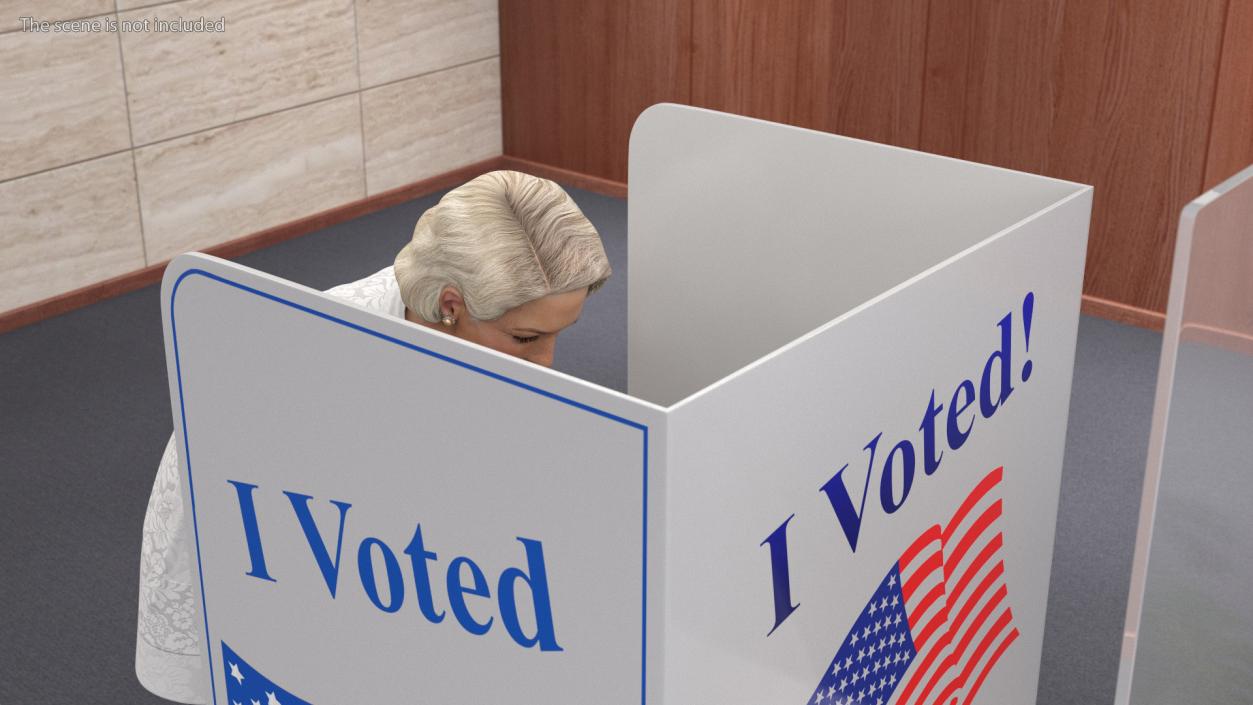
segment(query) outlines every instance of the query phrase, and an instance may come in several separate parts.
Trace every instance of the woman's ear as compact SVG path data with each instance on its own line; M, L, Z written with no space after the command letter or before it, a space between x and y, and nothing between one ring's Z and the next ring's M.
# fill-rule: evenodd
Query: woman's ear
M455 318L461 318L465 313L465 308L464 301L458 291L453 286L446 286L442 291L439 299L441 315L449 312Z

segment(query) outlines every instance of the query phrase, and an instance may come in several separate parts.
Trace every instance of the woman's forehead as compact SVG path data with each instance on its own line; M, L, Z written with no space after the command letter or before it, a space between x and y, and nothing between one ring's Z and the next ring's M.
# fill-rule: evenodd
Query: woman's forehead
M586 289L581 288L573 291L550 295L528 302L506 312L500 319L502 324L515 329L528 329L539 332L554 332L573 324L578 318L587 295Z

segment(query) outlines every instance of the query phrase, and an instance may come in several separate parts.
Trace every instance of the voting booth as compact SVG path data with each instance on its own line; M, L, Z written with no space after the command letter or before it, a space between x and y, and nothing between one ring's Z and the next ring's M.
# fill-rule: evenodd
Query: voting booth
M659 104L640 116L630 140L628 394L591 384L219 259L191 253L171 262L162 287L171 398L196 540L209 671L215 704L260 692L280 703L743 703L1034 702L1037 684L1092 191L1088 186L706 110Z
M1253 492L1253 298L1253 169L1252 165L1188 204L1181 214L1176 244L1126 621L1115 705L1160 705L1183 702L1206 705L1247 702L1253 692L1253 617L1247 592L1253 583L1253 524L1246 505Z

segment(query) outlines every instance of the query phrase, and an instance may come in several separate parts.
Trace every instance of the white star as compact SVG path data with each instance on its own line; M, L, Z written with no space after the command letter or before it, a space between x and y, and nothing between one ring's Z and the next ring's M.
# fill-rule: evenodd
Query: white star
M251 700L251 705L261 705L259 701L254 699L255 700Z
M893 574L889 577L889 581L888 583L889 587L894 587L896 583L896 578L895 574Z
M237 701L232 701L232 704L235 705L240 705L242 704Z
M877 605L873 602L871 602L868 611L870 615L874 615L877 610Z
M266 693L268 700L266 705L281 705L273 692L268 692Z
M244 679L236 663L230 663L230 677L236 679L238 683L242 685L242 682Z

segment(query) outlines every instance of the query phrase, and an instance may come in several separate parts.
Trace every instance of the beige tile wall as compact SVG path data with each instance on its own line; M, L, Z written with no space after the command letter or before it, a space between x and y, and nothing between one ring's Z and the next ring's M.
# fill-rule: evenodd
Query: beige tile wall
M210 246L501 154L500 83L497 0L0 0L0 301L1 312L166 260L179 252ZM175 32L170 22L224 19L224 32ZM73 20L58 31L28 31L21 16L52 22Z
M493 58L368 89L361 93L364 122L364 151L368 191L371 195L500 154L503 150L500 108L500 60Z

